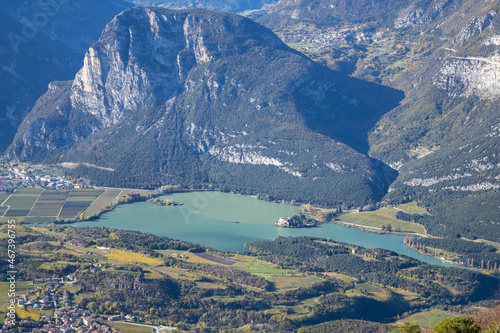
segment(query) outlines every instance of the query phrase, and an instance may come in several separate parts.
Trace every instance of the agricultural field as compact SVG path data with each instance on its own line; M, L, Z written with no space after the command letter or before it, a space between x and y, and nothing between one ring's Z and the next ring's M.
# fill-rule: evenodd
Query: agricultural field
M169 257L175 254L179 255L185 253L185 251L181 250L157 250L155 251L161 254L166 257Z
M405 204L395 207L384 207L374 211L368 212L350 212L339 215L338 218L341 222L362 226L372 229L380 230L382 226L390 224L393 231L404 231L425 234L425 229L420 225L396 219L396 215L399 210L409 213L415 214L416 213L421 214L426 212L415 205L409 204Z
M88 189L79 189L71 191L58 217L62 219L73 218L83 212L96 198L100 196L103 192L102 190Z
M431 310L423 311L412 315L401 320L403 322L415 322L422 327L429 328L436 326L441 320L448 318L452 318L458 316L455 314L450 312L437 309L433 309Z
M0 207L6 199L10 196L10 194L4 193L0 193Z
M90 217L90 216L99 214L103 209L112 205L115 201L122 191L119 189L106 189L84 212L85 217Z
M114 327L126 333L152 333L153 331L153 327L144 325L145 326L141 326L133 324L120 323L112 322L108 322L108 324L112 327Z
M20 188L13 194L4 202L4 206L9 207L7 211L4 213L4 217L11 218L15 217L18 218L23 218L27 216L44 189L34 188Z
M262 277L275 276L275 275L280 276L286 274L290 274L294 271L280 269L276 265L250 256L236 255L233 257L236 261L237 257L241 260L231 266L231 267L239 269L249 273L257 275Z
M315 283L320 282L325 280L320 277L314 275L310 275L298 276L293 275L291 276L271 276L266 279L274 283L275 287L279 290L284 290L284 291L292 289L302 288L306 288L311 286Z
M31 210L28 216L31 217L57 217L59 214L69 194L69 191L44 190L35 204Z
M0 282L0 309L2 309L2 311L0 311L0 319L3 323L4 317L5 319L5 314L3 311L7 306L9 304L10 298L8 297L9 289L9 283L7 282ZM16 292L17 294L21 294L29 290L35 289L34 288L33 284L27 282L17 282L16 285Z
M395 208L409 214L418 214L422 215L424 214L428 214L427 210L425 208L419 207L418 207L416 202L413 202L415 201L399 205Z
M384 290L374 285L366 283L357 283L356 285L356 289L360 291L361 293L365 295L382 301L387 299L389 296Z
M159 260L154 258L150 258L140 254L116 249L112 249L110 253L105 256L110 260L125 263L138 263L150 265L161 265L164 263Z
M97 189L78 189L70 191L60 190L53 190L38 188L19 188L11 195L0 193L0 201L4 201L4 205L0 207L0 222L5 222L10 218L16 218L18 222L35 223L49 223L59 219L72 219L77 217L97 199L103 192L103 190Z

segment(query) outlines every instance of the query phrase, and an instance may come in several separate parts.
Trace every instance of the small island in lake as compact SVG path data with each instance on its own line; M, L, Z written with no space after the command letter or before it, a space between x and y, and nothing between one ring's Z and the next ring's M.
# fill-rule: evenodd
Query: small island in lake
M155 204L161 206L179 206L184 204L182 203L167 199L163 200L156 198L150 198L152 199L148 199L147 202Z
M282 217L274 224L279 227L290 228L316 227L316 226L321 223L316 220L307 218L305 215L301 214L299 215L295 215L291 217Z

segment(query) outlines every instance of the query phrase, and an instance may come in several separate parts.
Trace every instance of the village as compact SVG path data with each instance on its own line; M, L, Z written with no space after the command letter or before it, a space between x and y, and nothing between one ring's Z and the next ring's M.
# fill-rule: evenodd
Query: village
M280 36L285 43L306 44L303 48L306 51L314 49L318 51L330 48L333 46L345 46L355 43L370 43L372 40L371 34L363 32L359 27L353 27L341 29L333 28L320 28L310 24L303 24L292 30L285 30L281 32ZM372 38L381 38L381 34L377 32L377 36Z
M104 319L92 317L89 310L83 309L78 306L72 304L73 294L65 288L74 286L76 282L74 275L69 275L64 278L55 278L35 279L32 284L37 287L14 298L17 309L16 312L23 311L28 307L32 307L33 310L39 310L41 314L38 319L22 319L19 324L34 327L32 332L89 332L89 331L102 333L121 332L121 331L106 324ZM121 314L108 317L107 321L134 321L136 317ZM10 332L7 324L3 328L0 332ZM53 310L52 314L47 313Z
M23 187L42 187L48 189L52 189L67 190L83 188L91 188L87 180L70 180L60 176L49 175L41 170L26 165L10 164L4 163L0 165L0 191L13 191L18 188Z

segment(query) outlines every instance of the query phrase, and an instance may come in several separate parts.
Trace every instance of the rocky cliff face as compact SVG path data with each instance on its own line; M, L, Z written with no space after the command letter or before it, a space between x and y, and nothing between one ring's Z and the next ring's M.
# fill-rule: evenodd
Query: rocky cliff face
M367 202L383 194L387 186L384 167L371 160L361 152L366 145L367 130L402 97L395 90L349 78L316 64L286 46L269 30L247 19L235 15L199 10L177 11L154 8L134 8L120 14L108 24L101 37L86 53L84 64L71 83L54 83L23 123L7 153L10 158L42 162L86 162L116 170L113 174L92 174L97 181L118 185L153 186L170 182L224 186L251 193L262 192L286 199L304 199L322 202L349 201L355 203ZM382 94L386 97L383 102L377 98Z
M80 2L76 1L23 1L5 0L0 3L0 65L0 154L4 151L12 141L19 125L34 105L36 101L46 90L51 81L72 79L81 66L81 62L88 47L98 39L104 27L114 16L133 5L127 2L119 0L91 1Z
M483 99L488 99L493 100L500 96L500 56L493 56L488 58L478 57L468 57L458 58L452 57L444 63L436 77L434 83L440 89L446 90L451 97L464 97L477 96Z

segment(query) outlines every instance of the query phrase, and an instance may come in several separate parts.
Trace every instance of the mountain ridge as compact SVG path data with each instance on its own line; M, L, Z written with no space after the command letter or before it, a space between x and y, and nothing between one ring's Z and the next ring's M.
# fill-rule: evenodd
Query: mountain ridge
M388 168L364 155L360 147L366 147L366 132L379 117L397 104L403 95L395 90L350 78L325 68L286 46L269 30L241 16L198 9L177 11L150 7L136 8L123 12L107 25L100 40L89 49L82 68L71 83L57 84L40 101L45 106L55 103L52 112L65 120L44 124L51 118L36 107L26 119L7 153L8 157L41 162L86 162L119 170L114 175L94 175L94 179L125 185L156 186L170 181L200 185L205 184L252 193L264 192L280 199L337 203L341 201L362 204L373 202L384 194L388 186ZM70 106L66 110L58 105L69 98ZM349 131L345 128L356 120L359 125ZM377 95L387 96L385 101L377 102ZM277 182L275 188L269 188L269 179Z

